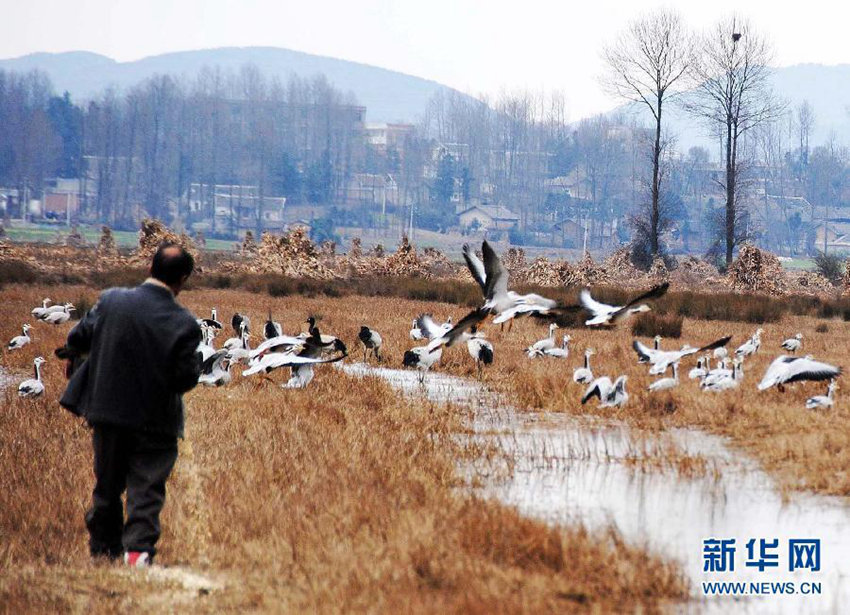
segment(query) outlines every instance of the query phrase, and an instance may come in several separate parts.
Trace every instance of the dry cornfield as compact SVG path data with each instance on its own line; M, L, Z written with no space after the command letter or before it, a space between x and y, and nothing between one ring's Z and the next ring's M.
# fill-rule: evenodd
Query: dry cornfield
M146 574L88 561L83 516L93 483L88 429L56 404L64 382L59 361L51 356L70 327L34 323L33 342L23 350L4 354L0 365L17 376L26 374L36 353L47 357L45 397L35 400L19 400L12 387L3 392L0 416L0 606L6 612L114 612L138 608L155 611L494 612L658 611L668 602L685 600L688 589L678 566L625 542L615 531L590 532L579 527L552 527L524 518L511 508L471 496L458 472L459 462L494 453L452 437L467 430L467 409L404 398L376 377L356 378L329 367L320 369L308 390L286 390L241 379L225 389L196 389L187 396L187 430L165 508L159 562L174 574ZM356 331L366 323L385 334L387 362L397 365L408 342L409 315L426 310L442 317L461 312L456 306L391 298L274 297L241 291L187 291L180 299L198 315L216 306L220 314L247 313L257 327L270 308L287 331L297 331L308 314L316 314L321 328L344 337L356 357ZM5 313L0 335L10 338L45 294L80 305L94 302L97 292L88 286L9 286L0 291ZM448 353L443 369L465 376L475 372L461 349ZM496 363L513 362L507 349L533 330L526 324L506 337ZM503 373L501 365L487 376L491 382Z

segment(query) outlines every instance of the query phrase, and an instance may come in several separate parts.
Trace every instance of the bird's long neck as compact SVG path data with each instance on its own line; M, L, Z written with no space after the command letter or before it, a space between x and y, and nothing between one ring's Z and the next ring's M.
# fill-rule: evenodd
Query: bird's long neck
M554 340L555 330L555 328L554 327L550 327L549 332L549 339Z
M585 356L585 369L590 369L590 354L586 353Z
M835 388L834 385L829 385L827 393L827 398L831 401L833 401Z
M678 363L673 363L672 367L673 371L673 376L674 380L678 380Z
M35 362L34 367L35 378L37 381L41 381L40 364Z

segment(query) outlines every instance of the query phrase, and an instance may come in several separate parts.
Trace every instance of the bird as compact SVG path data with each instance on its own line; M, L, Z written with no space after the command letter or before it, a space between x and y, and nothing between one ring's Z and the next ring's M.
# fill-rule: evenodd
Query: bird
M720 347L715 349L714 348L713 357L716 359L720 360L724 359L728 357L728 349L725 347Z
M550 348L550 349L544 351L544 354L549 357L561 358L565 359L569 357L569 349L568 345L571 340L572 339L570 335L564 335L563 338L561 347Z
M698 358L697 366L691 369L688 374L689 379L701 379L705 378L708 372L707 366L708 364L708 358Z
M743 344L736 349L735 355L739 357L747 357L752 355L757 352L760 347L761 341L761 336L764 331L759 327L753 336Z
M650 311L649 305L643 304L633 307L641 301L658 298L664 295L669 287L669 283L665 282L633 298L624 305L620 306L614 306L602 303L593 299L588 289L583 289L580 294L580 300L583 307L593 316L585 322L585 326L609 325L621 318L628 315Z
M220 330L223 328L221 322L218 321L217 316L217 311L214 306L211 310L211 314L210 318L204 319L199 319L197 324L204 324L215 329Z
M508 290L509 274L486 239L482 244L483 264L466 243L463 248L463 255L468 268L474 279L480 287L484 296L483 310L494 316L493 324L501 324L511 321L518 316L529 315L549 320L559 320L567 313L578 308L563 305L553 300L534 293L524 295Z
M50 314L64 311L66 304L56 304L58 305L53 305L49 307L46 307L38 318L43 320Z
M799 350L802 344L802 337L803 337L801 333L797 333L793 338L789 338L782 342L781 347L786 350L793 353Z
M412 327L409 334L411 339L415 341L419 341L424 339L424 336L419 328L417 324L417 320L413 319L412 323Z
M485 339L482 333L478 331L476 326L472 326L471 332L467 337L467 348L470 355L476 362L476 366L478 371L478 377L481 379L483 366L493 364L494 354L494 349L492 343Z
M609 377L604 376L592 381L581 399L581 403L584 404L593 397L598 397L600 401L599 407L621 407L628 401L628 394L625 389L625 385L627 380L627 376L621 375L612 383Z
M278 322L274 321L272 317L271 309L269 309L268 318L264 325L263 332L264 339L268 340L283 334L282 325Z
M715 392L719 392L738 387L740 382L743 377L743 363L741 358L737 358L733 360L731 370L724 368L710 372L703 380L700 385L701 389L705 391Z
M42 320L50 324L57 325L65 323L70 320L70 311L77 311L72 304L66 303L63 307L63 311L55 311L47 314Z
M840 375L842 371L840 367L814 360L811 354L803 357L793 357L785 355L781 355L770 364L758 386L758 390L762 391L776 386L780 391L784 391L784 385L791 382L802 381L818 381L831 379Z
M41 365L45 363L45 359L40 356L35 358L33 363L34 367L34 378L25 380L20 383L18 389L18 395L21 397L37 397L44 393L44 386L41 375Z
M215 329L204 324L201 325L202 335L202 340L196 349L196 352L200 353L203 362L216 352L216 350L213 345L215 336Z
M232 362L229 360L227 349L221 349L213 354L203 362L201 369L201 374L198 380L199 384L206 386L221 386L229 384L232 378L231 373Z
M672 363L673 376L661 378L656 380L649 385L648 391L653 392L672 389L679 384L678 371L678 362Z
M677 351L657 351L652 362L652 366L648 372L652 375L656 375L664 373L671 364L678 362L684 357L701 352L724 346L730 341L731 336L726 336L710 343L700 348L695 348L687 344Z
M526 353L529 358L533 358L543 356L546 350L554 349L555 345L555 331L559 326L555 323L551 323L549 326L549 333L547 337L536 342L527 348L526 349Z
M590 356L596 353L592 348L587 348L584 355L585 357L583 367L574 370L573 378L574 382L582 384L590 383L593 379L593 374L590 367Z
M22 326L22 334L11 339L8 344L7 349L10 351L19 349L31 342L31 338L29 334L31 327L28 323Z
M662 339L661 335L656 335L653 339L654 344L653 348L649 348L636 339L633 343L633 348L638 356L638 364L647 363L654 364L657 357L661 351L660 347L660 343Z
M382 338L378 332L369 328L368 326L361 326L358 336L360 341L364 348L363 357L363 362L366 363L367 354L371 349L377 361L381 362L380 352L382 345Z
M832 408L834 401L834 392L839 388L834 379L829 383L826 395L814 396L806 400L806 409L821 409Z
M249 343L250 336L243 323L242 328L241 344L229 347L225 346L222 348L227 351L227 358L230 364L243 362L247 364L249 362L251 355L251 349Z
M406 351L403 356L403 367L419 369L419 379L420 383L424 382L425 373L436 363L442 358L442 344L434 349L429 349L429 346L419 346Z
M313 337L317 340L321 338L321 345L325 348L329 349L338 342L344 347L344 345L336 336L318 333L319 329L316 326L316 320L314 316L309 316L306 321L308 325L308 332L299 334L302 339L307 339Z
M247 326L242 322L240 322L240 329L237 333L237 337L228 338L222 345L222 348L230 350L243 347L245 339L249 336Z
M231 320L231 325L236 335L240 335L242 329L243 324L246 332L250 332L250 319L247 315L243 315L237 312L233 316Z
M342 354L331 358L325 358L320 356L326 347L314 341L321 339L321 335L317 327L309 339L303 340L303 345L297 346L292 345L290 350L271 352L255 356L251 361L249 368L242 372L244 376L262 373L267 374L276 369L288 366L291 370L291 378L282 386L286 388L302 388L307 386L314 377L313 366L317 364L337 362L345 358L347 354L341 341L336 339L332 346Z
M732 35L733 42L738 42L742 36L742 34L737 32L734 32Z
M42 302L42 306L34 308L31 312L31 315L36 318L40 319L47 313L48 307L51 302L51 298L45 298Z

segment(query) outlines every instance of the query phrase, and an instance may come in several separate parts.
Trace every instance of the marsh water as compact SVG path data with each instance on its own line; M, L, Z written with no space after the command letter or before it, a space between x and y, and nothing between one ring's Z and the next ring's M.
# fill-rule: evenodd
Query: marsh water
M522 513L555 524L580 523L591 529L615 527L627 541L680 562L690 582L693 602L670 607L674 612L815 613L842 613L850 611L850 508L841 498L792 493L784 499L771 478L752 460L731 448L723 438L695 430L676 430L662 434L631 430L623 424L561 414L518 412L473 381L431 373L421 385L416 372L348 364L339 367L351 375L380 377L407 394L424 396L433 401L466 405L472 410L473 436L496 445L511 462L511 471L478 473L477 492L517 507ZM798 593L760 595L734 598L704 595L703 582L738 582L763 584L793 582ZM707 539L735 539L734 572L704 572L703 541ZM789 570L790 539L820 539L820 571ZM766 552L778 554L777 566L760 570L746 563L758 561L760 540L778 540L778 547ZM820 584L820 595L799 593L805 583ZM756 539L752 560L746 546L750 539Z

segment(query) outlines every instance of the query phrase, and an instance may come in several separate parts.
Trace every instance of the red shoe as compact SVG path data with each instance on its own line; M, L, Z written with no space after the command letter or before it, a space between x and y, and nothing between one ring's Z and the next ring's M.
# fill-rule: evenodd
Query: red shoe
M151 565L151 557L148 552L131 551L124 553L124 564L131 567L147 567Z

